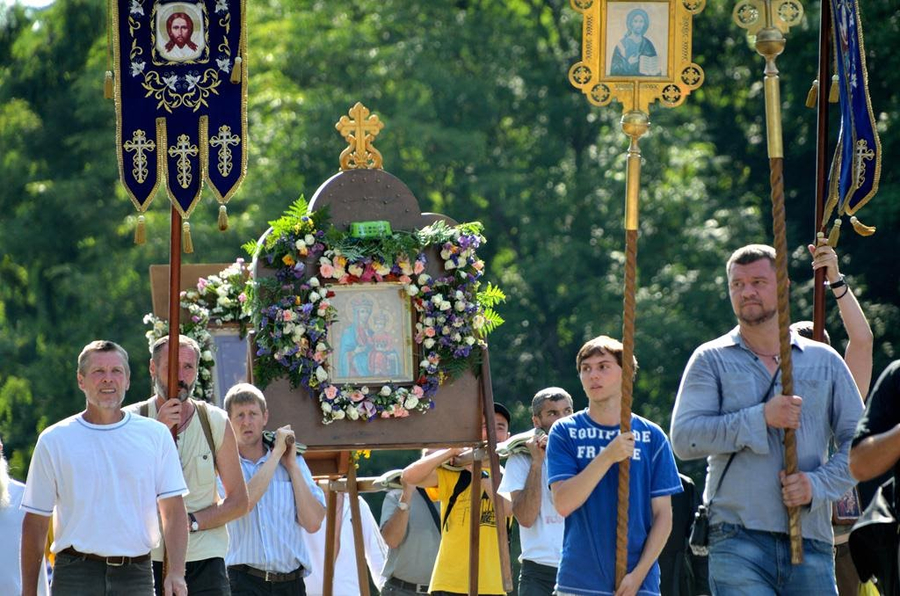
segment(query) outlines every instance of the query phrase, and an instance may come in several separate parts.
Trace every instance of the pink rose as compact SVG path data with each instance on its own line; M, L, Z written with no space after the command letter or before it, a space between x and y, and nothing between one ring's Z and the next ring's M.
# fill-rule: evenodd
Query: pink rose
M407 275L402 275L399 277L399 281L404 284L407 285L411 284L412 282L411 278Z
M435 329L432 327L427 327L424 331L425 336L428 337L434 337L436 333Z
M424 395L424 391L421 386L417 385L415 385L412 389L413 394L417 396L417 397L421 399Z
M361 391L357 390L355 390L349 394L349 398L354 402L358 402L362 401L365 397L365 396Z
M247 297L245 293L242 292L238 297L238 301L241 303L245 303L247 301Z
M336 397L338 390L334 385L329 385L324 391L325 396L328 400L332 400Z
M423 272L424 270L424 265L421 261L417 260L416 260L414 264L414 268L413 270L415 274L419 274Z
M319 269L320 273L323 277L330 278L334 275L334 267L329 264L321 264Z
M288 322L289 322L295 319L293 311L289 310L285 310L283 311L282 312L282 317L283 321Z

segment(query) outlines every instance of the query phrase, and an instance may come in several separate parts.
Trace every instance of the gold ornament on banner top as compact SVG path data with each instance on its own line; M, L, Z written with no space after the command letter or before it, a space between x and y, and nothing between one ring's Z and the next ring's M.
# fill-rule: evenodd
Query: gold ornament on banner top
M607 0L571 0L572 8L583 15L582 40L582 59L569 69L570 84L583 91L590 103L603 107L615 100L621 103L625 112L637 110L648 114L650 104L658 100L664 107L675 107L682 104L689 93L701 86L704 80L703 68L692 62L692 19L705 8L706 0L655 0L633 1Z

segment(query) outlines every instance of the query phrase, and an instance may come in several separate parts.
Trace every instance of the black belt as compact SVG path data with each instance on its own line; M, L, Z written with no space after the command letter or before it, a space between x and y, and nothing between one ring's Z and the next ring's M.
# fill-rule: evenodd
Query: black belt
M263 579L268 582L287 582L303 577L303 568L302 566L292 572L284 573L265 571L243 564L233 565L228 567L229 570L235 570L246 574L252 576Z
M150 553L143 555L134 557L120 556L102 556L94 554L80 552L71 547L69 547L59 552L64 554L83 559L102 562L110 566L116 567L121 566L145 562L150 560Z
M395 577L391 577L386 582L387 585L391 585L408 591L412 591L421 594L427 594L429 586L428 584L416 584L399 579Z

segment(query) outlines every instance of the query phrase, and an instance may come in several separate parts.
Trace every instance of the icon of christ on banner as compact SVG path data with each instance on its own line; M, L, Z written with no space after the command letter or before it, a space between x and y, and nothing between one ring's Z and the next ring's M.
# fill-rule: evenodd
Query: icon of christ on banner
M172 3L161 6L156 19L156 49L160 57L171 62L184 62L199 58L205 46L205 38L203 30L203 20L195 5L184 3Z

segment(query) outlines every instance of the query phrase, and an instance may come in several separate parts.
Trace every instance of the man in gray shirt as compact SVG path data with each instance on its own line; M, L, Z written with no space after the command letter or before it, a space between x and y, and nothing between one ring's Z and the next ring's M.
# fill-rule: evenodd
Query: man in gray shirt
M440 529L439 507L429 499L424 489L404 483L402 490L391 490L386 496L382 506L381 521L382 536L390 549L382 574L386 581L381 592L382 596L413 596L427 593L441 538Z
M832 553L831 504L854 484L848 469L848 451L863 405L852 376L840 356L831 347L791 334L794 389L797 395L781 395L779 368L779 340L774 248L762 245L748 245L734 252L726 265L731 304L739 325L724 336L700 346L692 355L681 382L672 418L671 435L675 453L682 459L708 458L708 471L704 500L710 503L709 568L710 586L714 594L837 594L834 582L834 563ZM804 557L802 565L791 566L786 507L800 506ZM787 428L796 429L799 473L785 475L783 435ZM829 445L834 442L838 449L829 457Z

